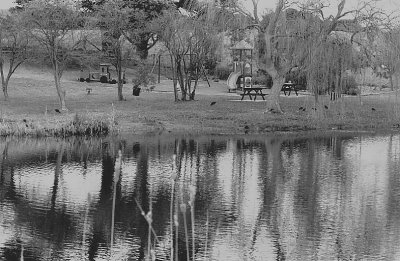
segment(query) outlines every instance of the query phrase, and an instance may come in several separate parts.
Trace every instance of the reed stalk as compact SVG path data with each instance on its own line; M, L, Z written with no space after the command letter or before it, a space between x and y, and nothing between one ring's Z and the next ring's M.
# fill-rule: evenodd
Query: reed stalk
M205 252L204 254L206 260L207 258L208 242L208 236L209 220L209 212L207 209L206 222L206 231L205 246Z
M176 154L173 155L172 164L171 184L171 189L170 208L170 232L171 236L170 251L171 261L174 261L174 241L173 237L175 221L174 218L174 208L175 184L175 180L177 176L176 171L177 170L176 165Z
M122 168L122 153L120 149L118 152L118 157L116 161L114 175L113 193L112 212L112 217L111 230L111 234L110 255L112 259L113 249L114 233L115 213L116 194L116 190L117 184L119 180Z
M189 202L191 217L191 223L192 241L192 261L195 261L195 210L195 206L194 202L195 202L196 189L195 185L191 184L189 187L190 198Z
M175 181L173 178L171 181L171 190L170 209L170 230L171 238L170 247L170 251L171 261L174 261L174 250L173 235L174 229L173 231L174 225L174 195L175 185Z
M91 198L90 197L90 193L88 193L87 200L87 204L85 212L84 223L83 231L82 242L82 258L84 258L84 248L86 240L86 236L87 226L89 210L90 202Z
M21 244L21 250L20 257L20 261L24 261L24 247L22 243Z
M148 259L149 261L151 256L152 242L151 238L152 228L152 224L151 226L152 221L150 222L148 221L149 224L148 229ZM146 221L148 219L151 219L151 211L149 211L146 217Z
M141 213L141 214L145 219L148 224L149 228L148 238L149 248L148 253L149 257L154 256L152 253L151 234L153 234L154 239L155 243L160 244L160 243L158 240L157 234L152 226L152 214L151 210L146 214L140 205L136 198L135 197L135 202Z
M179 260L178 255L178 247L179 233L179 229L178 212L178 204L175 204L175 212L174 217L175 233L175 259L178 260Z
M148 226L148 257L149 261L151 257L153 260L155 260L155 258L152 258L153 254L152 256L152 237L151 239L152 231L152 201L150 198L149 207L149 211L146 216L146 220L149 225ZM150 187L150 196L151 194L151 185ZM156 236L155 237L156 239Z
M186 210L186 205L185 203L181 203L180 205L180 209L183 216L185 236L186 250L187 257L187 261L191 260L190 259L189 244L188 227L187 225Z

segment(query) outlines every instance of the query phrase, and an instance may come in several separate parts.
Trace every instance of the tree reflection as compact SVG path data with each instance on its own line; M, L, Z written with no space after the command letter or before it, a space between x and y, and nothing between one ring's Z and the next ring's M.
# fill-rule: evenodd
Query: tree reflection
M109 258L113 188L116 151L122 149L124 162L120 179L116 185L115 226L115 253L132 260L143 260L149 257L149 249L155 250L156 258L171 260L170 245L172 241L174 261L190 259L224 259L223 255L233 255L232 259L261 260L327 260L331 257L342 260L355 258L367 259L374 254L395 260L396 247L400 241L400 181L398 173L400 169L400 139L398 135L368 138L334 135L325 137L288 138L284 137L186 137L135 139L119 139L63 142L5 143L1 146L0 187L0 203L14 219L12 226L1 219L0 228L6 229L9 236L0 247L0 259L12 260L18 258L21 248L17 238L26 246L26 255L33 260L57 259L62 260L77 248L84 253L84 259L93 260ZM91 192L91 199L81 198L69 180L72 176L78 181L100 179ZM149 243L149 227L138 206L146 213L152 211L152 226L158 236ZM170 218L170 207L180 226L174 227L175 220ZM43 188L35 184L36 177L46 184ZM379 149L385 160L378 160L375 151ZM69 198L68 191L77 193L76 197ZM40 173L43 169L47 171L50 165L49 175ZM33 151L38 145L38 152L31 154L25 151ZM175 188L170 187L174 176Z
M92 236L89 241L88 256L89 260L95 260L96 257L101 244L109 245L108 243L111 220L111 213L110 215L112 190L114 167L114 160L112 148L108 142L104 142L102 145L101 170L101 183L98 202L97 200L96 205L96 211L93 215L97 216L96 217L93 222L93 232Z

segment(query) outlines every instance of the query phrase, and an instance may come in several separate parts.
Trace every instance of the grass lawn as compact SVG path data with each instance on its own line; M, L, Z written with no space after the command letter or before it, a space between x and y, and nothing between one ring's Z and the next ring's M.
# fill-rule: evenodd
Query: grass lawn
M320 96L320 104L315 111L314 98L306 93L300 93L298 97L293 93L288 97L281 94L281 102L284 114L266 112L268 101L249 101L247 97L241 102L238 93L228 93L225 81L212 82L209 88L206 82L201 82L194 101L186 102L173 102L172 81L162 80L152 92L142 91L139 97L132 96L132 85L129 80L124 87L125 101L117 101L117 85L103 84L98 82L82 83L77 80L79 73L75 71L65 72L61 82L67 92L67 105L70 113L60 114L55 111L58 107L58 100L52 76L49 70L25 67L17 71L10 81L9 90L9 101L0 100L0 124L2 136L11 133L10 129L17 129L14 134L33 134L40 128L50 129L63 128L78 115L87 120L100 119L106 122L115 122L119 132L136 134L168 132L198 134L230 134L309 131L329 131L336 130L359 131L398 130L400 125L400 109L397 105L395 92L391 92L369 95L345 97L341 100L332 102L327 96ZM86 87L92 88L91 94L87 94ZM209 105L214 101L216 105ZM298 109L304 107L305 111Z

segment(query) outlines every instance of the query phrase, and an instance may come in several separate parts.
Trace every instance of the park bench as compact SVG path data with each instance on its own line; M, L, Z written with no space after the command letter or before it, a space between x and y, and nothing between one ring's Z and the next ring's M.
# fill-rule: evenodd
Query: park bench
M243 87L243 91L241 94L240 92L241 100L243 100L245 96L249 96L250 100L256 100L257 96L261 96L264 101L267 94L263 93L262 90L266 88L262 87L245 87L244 89ZM254 99L252 98L254 95Z
M297 97L298 95L298 88L297 84L294 83L289 81L289 82L283 84L281 90L282 91L283 91L285 96L286 96L286 92L288 92L288 96L290 96L291 91L294 91Z

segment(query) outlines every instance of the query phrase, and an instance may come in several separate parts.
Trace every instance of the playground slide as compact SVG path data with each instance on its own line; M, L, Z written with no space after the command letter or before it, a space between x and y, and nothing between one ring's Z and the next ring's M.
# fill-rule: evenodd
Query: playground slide
M237 85L236 84L237 80L241 74L241 72L239 71L234 71L236 72L232 72L229 76L227 80L228 89L229 93L231 90L235 90L237 89Z

